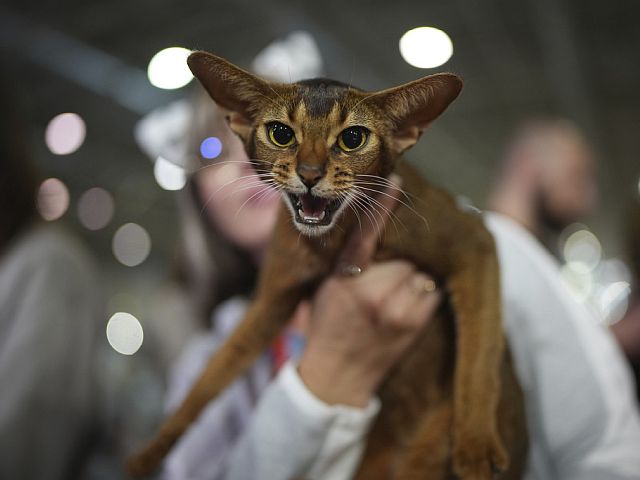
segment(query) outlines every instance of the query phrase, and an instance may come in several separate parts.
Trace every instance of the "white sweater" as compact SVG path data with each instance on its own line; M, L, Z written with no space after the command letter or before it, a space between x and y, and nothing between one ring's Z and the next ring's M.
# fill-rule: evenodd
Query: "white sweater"
M496 214L488 214L485 221L495 237L501 264L503 305L505 328L515 361L517 373L526 397L531 447L526 480L623 480L640 479L640 424L628 369L609 332L595 322L588 311L571 300L560 279L556 262L531 235L512 221ZM245 378L239 380L205 411L197 422L180 441L166 461L163 478L167 480L289 480L299 475L312 480L345 480L351 478L361 457L366 433L379 408L375 398L365 410L326 405L312 395L300 380L292 363L287 364L271 383L269 359L263 356ZM175 369L170 381L169 408L175 407L187 391L207 359L221 343L241 316L246 305L237 299L222 306L216 315L215 328L211 333L194 341Z

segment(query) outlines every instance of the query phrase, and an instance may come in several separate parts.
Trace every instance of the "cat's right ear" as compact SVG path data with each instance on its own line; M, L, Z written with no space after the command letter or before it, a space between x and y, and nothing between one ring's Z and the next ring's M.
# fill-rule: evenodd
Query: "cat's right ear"
M254 115L261 107L263 102L270 97L271 91L267 82L219 57L204 51L195 51L187 59L188 65L193 74L201 83L214 101L221 107L229 111L229 124L232 130L245 141L252 130L252 120Z

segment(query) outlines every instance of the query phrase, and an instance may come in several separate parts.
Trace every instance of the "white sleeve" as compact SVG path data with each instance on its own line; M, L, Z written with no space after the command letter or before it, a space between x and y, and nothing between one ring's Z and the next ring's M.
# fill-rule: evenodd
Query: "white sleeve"
M608 331L598 324L587 309L573 300L560 278L557 266L535 241L518 231L505 230L503 225L489 223L496 236L501 265L505 328L521 385L525 394L530 440L530 450L527 480L623 480L640 479L640 421L629 372L620 352Z
M198 419L187 431L174 447L164 463L161 479L167 480L289 480L301 475L310 480L338 480L350 478L358 464L364 447L364 438L372 421L379 409L379 400L373 399L366 409L326 405L315 397L302 382L293 363L285 364L276 378L262 388L269 381L263 377L269 367L268 362L259 361L245 377L239 379L218 398L207 406ZM174 407L179 404L206 362L224 339L210 334L193 342L176 365L169 379L169 404ZM259 393L259 399L254 408L253 396Z
M275 480L287 480L301 476L310 480L346 480L352 477L362 455L365 437L372 421L380 407L378 399L373 399L365 409L360 409L343 406L330 406L317 399L306 387L297 373L295 363L289 362L282 369L277 378L266 390L261 398L248 428L236 447L226 480L256 479Z

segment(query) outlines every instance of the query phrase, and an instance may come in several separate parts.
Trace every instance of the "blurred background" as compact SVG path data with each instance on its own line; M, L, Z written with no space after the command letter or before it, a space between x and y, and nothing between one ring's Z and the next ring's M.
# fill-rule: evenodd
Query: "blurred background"
M31 124L30 148L40 169L50 178L39 189L40 214L48 221L62 223L82 237L97 258L107 290L105 324L117 312L133 315L142 329L153 320L155 294L174 266L177 236L175 192L184 185L185 172L164 159L155 161L141 151L133 135L138 120L155 109L191 95L191 76L183 76L185 51L170 49L150 63L156 54L170 47L208 50L247 68L288 69L287 61L310 62L309 70L368 89L386 88L438 71L454 71L466 80L462 95L407 156L432 180L484 208L508 138L523 119L554 114L574 121L583 130L595 152L599 193L598 207L594 215L562 236L561 261L579 263L581 268L567 274L579 297L606 312L611 322L623 314L630 281L623 238L627 210L640 199L640 60L639 3L624 1L569 0L387 1L365 0L281 1L73 0L4 0L0 9L0 56L22 87ZM403 34L418 27L433 27L441 31L415 31L399 44ZM135 354L144 336L120 353ZM153 388L139 402L153 401ZM437 58L421 58L426 49Z

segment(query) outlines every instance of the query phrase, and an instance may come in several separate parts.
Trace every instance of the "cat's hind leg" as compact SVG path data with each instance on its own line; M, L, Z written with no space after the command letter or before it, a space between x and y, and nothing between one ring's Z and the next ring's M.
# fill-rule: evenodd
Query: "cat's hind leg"
M430 411L422 421L399 461L397 474L393 476L393 480L449 480L455 478L452 473L451 459L452 445L451 429L453 424L453 409L450 401L446 401Z
M473 259L449 278L449 291L456 316L457 348L454 381L453 462L454 471L462 480L492 480L495 472L508 470L509 459L497 430L497 410L501 387L500 369L504 351L504 338L501 321L499 269L492 242L474 253Z

